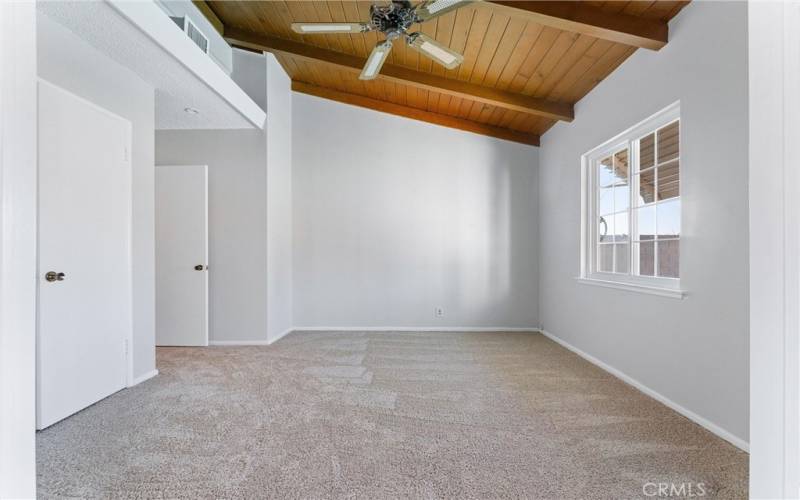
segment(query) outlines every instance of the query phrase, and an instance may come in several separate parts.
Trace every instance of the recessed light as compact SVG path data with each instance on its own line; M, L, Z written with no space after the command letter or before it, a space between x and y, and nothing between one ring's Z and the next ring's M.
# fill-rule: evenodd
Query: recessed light
M196 109L191 107L187 107L183 110L187 113L190 114L195 115L199 114L199 110Z

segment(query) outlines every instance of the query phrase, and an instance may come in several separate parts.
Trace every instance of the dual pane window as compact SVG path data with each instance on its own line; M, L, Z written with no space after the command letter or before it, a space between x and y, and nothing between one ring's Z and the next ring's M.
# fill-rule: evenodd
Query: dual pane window
M643 136L635 137L621 145L614 151L596 161L595 188L596 255L595 272L670 278L679 278L679 256L681 226L679 120L675 120Z

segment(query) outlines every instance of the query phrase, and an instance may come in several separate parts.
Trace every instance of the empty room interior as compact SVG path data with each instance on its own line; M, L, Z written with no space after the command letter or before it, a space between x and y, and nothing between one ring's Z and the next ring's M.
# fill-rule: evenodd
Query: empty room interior
M553 2L452 0L388 1L91 0L0 3L0 229L0 498L543 498L798 498L800 494L800 175L797 170L800 47L799 2L613 1Z

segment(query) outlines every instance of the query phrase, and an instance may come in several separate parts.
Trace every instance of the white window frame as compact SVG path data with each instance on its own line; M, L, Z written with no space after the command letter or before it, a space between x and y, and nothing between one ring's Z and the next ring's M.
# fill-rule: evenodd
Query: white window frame
M577 279L580 283L628 290L675 298L683 298L686 292L681 289L681 278L674 278L602 272L596 270L596 225L594 221L597 214L596 183L597 169L593 167L601 160L622 149L628 149L630 166L638 165L638 150L636 146L641 138L681 118L679 100L581 156L581 250L580 275ZM630 181L630 208L634 207L637 193ZM629 220L629 233L632 237L634 221ZM679 151L682 151L682 132L679 136ZM635 260L632 258L629 265L633 270ZM633 248L632 238L628 238L628 244ZM629 171L629 181L633 177ZM682 175L678 185L682 185Z

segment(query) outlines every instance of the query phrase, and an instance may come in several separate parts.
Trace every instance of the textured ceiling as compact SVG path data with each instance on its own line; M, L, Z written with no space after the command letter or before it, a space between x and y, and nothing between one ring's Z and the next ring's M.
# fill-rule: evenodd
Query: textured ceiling
M130 69L155 88L155 124L157 129L244 129L255 128L238 111L182 64L105 2L37 2L38 11L75 33L90 44L114 60ZM187 106L201 111L195 116L184 112Z

